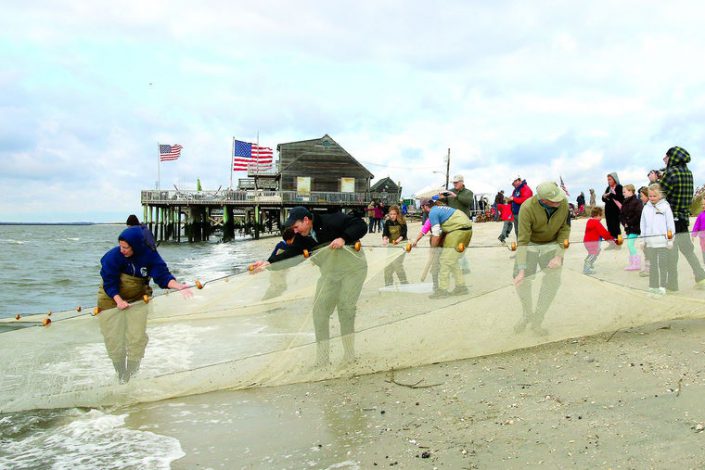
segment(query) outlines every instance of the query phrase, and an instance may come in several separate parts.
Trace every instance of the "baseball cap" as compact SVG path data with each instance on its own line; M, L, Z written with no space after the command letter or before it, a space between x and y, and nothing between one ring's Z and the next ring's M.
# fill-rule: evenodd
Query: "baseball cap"
M464 182L464 176L459 174L454 176L452 181L453 183L460 182Z
M284 225L285 227L289 227L295 223L296 221L301 220L305 217L312 219L312 214L309 210L302 206L297 206L290 209L288 217Z

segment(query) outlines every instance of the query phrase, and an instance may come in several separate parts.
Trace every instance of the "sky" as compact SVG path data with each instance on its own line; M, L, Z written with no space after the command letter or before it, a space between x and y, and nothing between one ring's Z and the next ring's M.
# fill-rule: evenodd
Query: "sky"
M661 167L665 151L676 144L690 150L696 186L705 183L705 34L705 3L693 1L453 1L381 0L371 1L135 1L31 0L4 3L0 24L0 222L123 221L130 212L141 215L140 190L154 189L158 178L162 189L195 189L197 177L206 191L229 186L232 137L269 146L330 135L379 179L389 176L402 184L404 196L445 181L446 156L450 148L450 175L464 174L467 187L481 194L511 189L511 181L519 175L531 185L563 177L573 201L580 191L604 191L607 173L617 171L622 183L645 184L648 170ZM157 143L183 145L179 161L158 163Z

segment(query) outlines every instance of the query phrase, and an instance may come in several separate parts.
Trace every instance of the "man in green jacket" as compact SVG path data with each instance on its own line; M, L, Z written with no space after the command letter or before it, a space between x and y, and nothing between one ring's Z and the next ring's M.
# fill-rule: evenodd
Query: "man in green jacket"
M472 213L475 208L474 205L474 196L473 192L465 187L463 175L455 175L452 181L453 183L453 189L439 195L440 199L452 208L461 210L463 212L472 220Z
M545 315L555 297L560 286L564 251L564 240L568 240L570 235L570 222L568 205L566 195L555 182L549 181L540 184L536 189L536 195L524 202L520 207L518 248L514 269L514 283L522 305L523 317L515 327L515 332L522 332L529 323L536 334L543 335L547 333L541 326ZM532 300L532 282L539 266L545 274L534 311Z

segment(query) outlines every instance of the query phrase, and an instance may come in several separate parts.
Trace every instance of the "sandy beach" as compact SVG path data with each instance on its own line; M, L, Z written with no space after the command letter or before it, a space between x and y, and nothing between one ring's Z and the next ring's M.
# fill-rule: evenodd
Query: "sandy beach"
M127 421L128 426L178 438L186 455L172 464L174 468L355 468L395 467L408 468L702 468L705 463L705 380L705 322L696 319L661 321L584 336L577 336L523 349L519 341L513 351L398 370L309 383L234 391L222 391L133 406ZM473 244L495 246L501 223L475 224ZM589 300L596 313L611 313L610 297ZM621 271L624 252L605 253L602 265L614 264ZM575 221L571 241L581 240L585 220ZM274 239L256 241L265 253ZM377 234L365 237L365 246L376 245ZM497 336L503 334L504 324L495 323ZM410 235L417 234L418 224L412 224ZM579 244L573 256L583 257ZM561 288L570 293L570 280ZM508 250L503 256L510 263ZM659 307L646 303L648 309Z

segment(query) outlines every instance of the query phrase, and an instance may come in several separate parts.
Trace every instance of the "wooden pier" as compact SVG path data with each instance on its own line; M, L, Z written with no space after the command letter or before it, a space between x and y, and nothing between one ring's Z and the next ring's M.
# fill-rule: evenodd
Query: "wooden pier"
M316 212L357 211L363 216L370 200L393 202L399 196L383 192L353 193L329 192L312 192L307 196L302 196L293 191L235 190L206 191L144 190L140 193L143 210L143 222L147 224L154 234L157 241L204 241L217 232L222 232L222 240L227 241L232 240L238 231L257 239L263 234L269 233L278 234L290 208L297 206L305 206Z
M399 203L402 188L389 178L381 179L376 185L370 186L373 175L326 133L322 138L278 144L279 159L273 169L263 171L255 168L248 168L248 178L239 179L237 188L216 191L148 190L141 191L141 202L144 211L143 222L147 223L158 241L182 241L182 236L189 241L205 241L216 231L222 231L223 241L233 240L237 230L256 239L265 232L279 234L290 207L304 206L313 211L330 212L341 211L356 211L363 217L370 201L384 202L388 205Z

